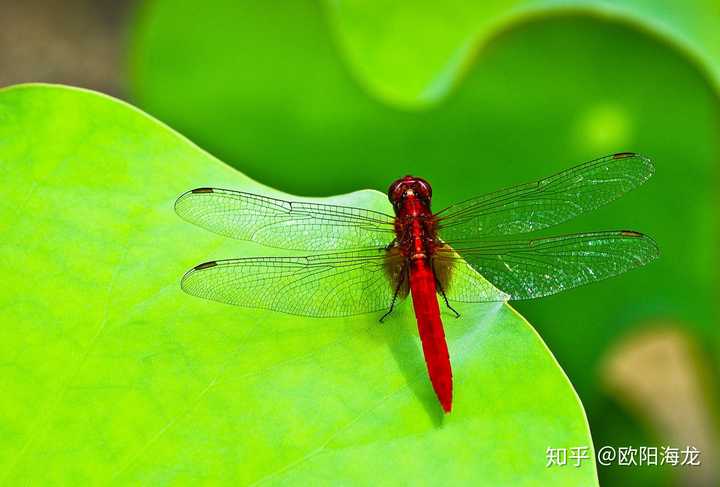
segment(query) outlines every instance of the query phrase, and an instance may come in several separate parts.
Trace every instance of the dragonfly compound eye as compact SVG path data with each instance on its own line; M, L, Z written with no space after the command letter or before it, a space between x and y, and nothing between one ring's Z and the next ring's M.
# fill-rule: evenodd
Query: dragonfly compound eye
M405 176L405 177L397 180L391 184L388 190L388 199L394 204L396 204L402 200L409 191L411 191L419 197L425 200L429 201L432 195L432 190L430 184L426 181L424 179L411 176Z
M430 200L432 196L432 189L429 183L423 179L419 178L415 178L415 190L419 196L425 199Z
M407 191L408 187L407 180L406 182L407 177L405 178L399 179L391 184L388 190L388 198L390 202L394 204L402 200L406 191Z

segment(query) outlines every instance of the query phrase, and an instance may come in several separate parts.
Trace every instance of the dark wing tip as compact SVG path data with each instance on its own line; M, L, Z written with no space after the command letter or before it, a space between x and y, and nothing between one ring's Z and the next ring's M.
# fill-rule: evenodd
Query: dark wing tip
M196 194L211 194L216 192L215 188L205 187L197 188L185 192L179 196L176 200L174 204L174 209L181 217L185 218L180 208L181 203L183 203L189 195Z
M618 233L624 237L635 238L640 239L648 246L651 251L650 255L649 253L650 258L648 262L655 259L659 257L661 253L658 245L656 241L651 237L645 234L632 230L622 230Z
M206 269L217 266L218 265L217 261L210 261L208 262L202 263L194 267L193 270L201 270Z
M643 167L642 171L641 182L643 182L650 178L655 172L655 166L650 158L641 154L633 152L620 152L614 154L611 156L613 160L630 159L634 159L639 162L642 167Z
M196 272L200 271L214 267L218 265L218 261L209 261L200 264L192 268L185 273L182 278L180 284L181 289L189 294L198 296L197 290L195 292L192 288L188 287L188 283L193 277Z

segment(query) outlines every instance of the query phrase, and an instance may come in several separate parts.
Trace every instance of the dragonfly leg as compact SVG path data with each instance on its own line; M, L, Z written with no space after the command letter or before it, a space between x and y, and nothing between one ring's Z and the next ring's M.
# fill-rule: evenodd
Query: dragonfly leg
M393 310L399 293L402 286L405 281L406 277L406 266L403 266L401 272L401 276L396 286L389 310L380 318L379 322L382 323L384 322L385 318L391 314Z
M436 286L443 298L448 309L449 309L454 313L456 318L460 318L460 315L458 311L453 308L450 304L448 299L446 295L441 282L435 273L434 265L433 267L433 272L435 276Z

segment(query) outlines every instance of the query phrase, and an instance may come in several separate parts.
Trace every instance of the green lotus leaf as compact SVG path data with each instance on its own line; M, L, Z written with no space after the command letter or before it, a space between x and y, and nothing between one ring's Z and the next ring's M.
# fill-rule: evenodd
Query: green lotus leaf
M712 0L697 0L669 3L640 0L517 0L498 2L468 2L453 0L448 2L416 1L384 1L368 2L352 0L343 2L326 1L325 6L334 32L351 70L368 90L388 103L417 108L439 101L456 87L467 70L472 67L475 56L495 37L530 18L539 18L571 12L602 17L634 26L638 29L648 31L681 49L704 66L712 78L715 86L720 86L720 31L717 27L718 5Z
M249 255L280 255L282 251L227 239L187 224L172 211L176 196L192 187L210 185L278 195L207 154L169 128L127 104L93 92L59 86L23 85L0 90L0 160L3 170L0 260L5 277L0 284L0 380L4 386L0 406L0 471L5 484L89 484L266 483L306 485L340 483L376 484L597 485L594 461L585 461L582 466L546 467L546 448L587 447L591 459L593 447L582 406L566 376L533 328L511 308L503 304L462 306L462 319L445 318L455 377L454 412L443 416L428 381L412 314L407 302L382 326L372 314L344 319L311 319L229 306L188 296L178 288L184 270L207 259ZM372 190L329 198L329 202L388 210L385 196Z

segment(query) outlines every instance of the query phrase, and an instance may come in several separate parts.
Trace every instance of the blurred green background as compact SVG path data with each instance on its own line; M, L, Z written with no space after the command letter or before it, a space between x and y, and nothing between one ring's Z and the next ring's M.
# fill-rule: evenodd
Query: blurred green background
M575 2L329 2L295 1L116 2L70 2L62 13L51 13L50 2L4 5L0 29L0 85L26 81L55 81L90 87L123 97L176 129L214 155L262 183L300 195L332 195L368 187L384 191L391 180L411 172L433 183L435 210L465 198L543 176L608 153L632 150L652 157L658 172L645 186L609 206L562 227L559 231L630 228L653 235L664 256L648 267L619 278L516 307L537 328L575 385L588 413L595 446L698 444L706 464L701 473L659 468L599 468L603 485L717 485L718 475L719 294L718 167L720 160L720 4L702 1L667 4L647 1Z

